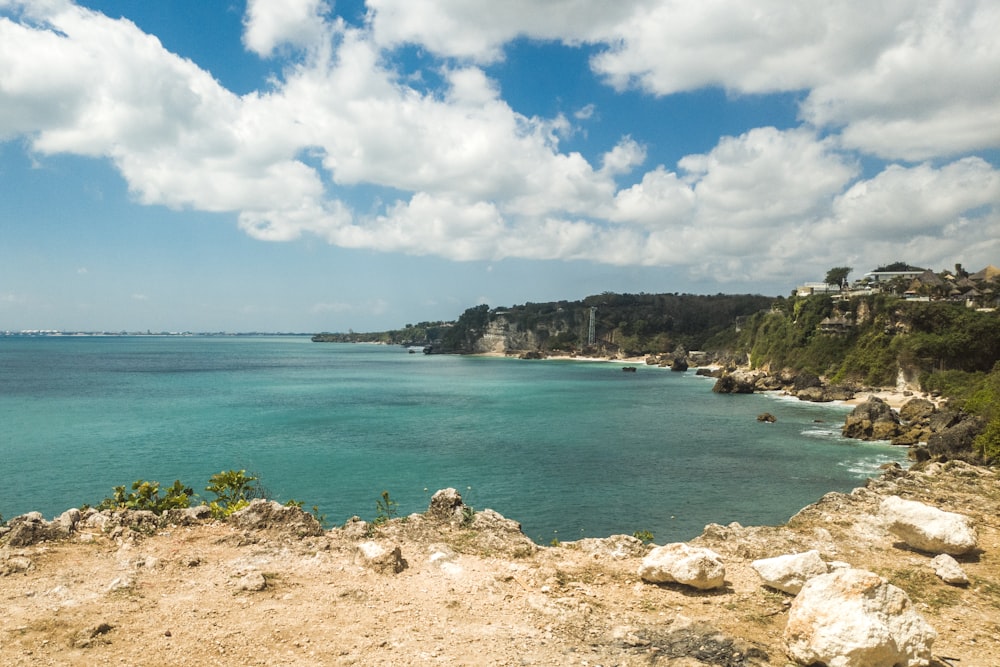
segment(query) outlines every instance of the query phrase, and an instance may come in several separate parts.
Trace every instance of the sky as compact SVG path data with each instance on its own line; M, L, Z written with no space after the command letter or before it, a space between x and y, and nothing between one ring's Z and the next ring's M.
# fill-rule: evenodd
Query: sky
M0 330L259 331L373 331L456 317L468 307L579 299L600 292L788 295L803 281L821 281L830 267L853 266L851 278L898 260L936 270L1000 265L1000 5L994 0L504 0L170 0L0 0Z

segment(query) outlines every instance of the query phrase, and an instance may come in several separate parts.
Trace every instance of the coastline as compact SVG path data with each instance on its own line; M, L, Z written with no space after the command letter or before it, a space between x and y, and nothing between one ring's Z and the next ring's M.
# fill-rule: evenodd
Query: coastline
M917 390L882 387L878 387L856 392L852 399L834 401L834 403L851 406L857 406L874 397L880 399L897 411L910 400L917 398L931 401L938 409L944 403L944 399ZM598 357L591 357L559 354L561 355L550 355L532 361L574 361L585 362L616 363L628 365L646 365L646 356L616 358ZM490 351L469 355L474 356L502 358L517 358L517 355L503 352ZM691 366L690 370L705 368L715 370L721 367L715 364L709 364L704 366ZM668 367L660 370L670 370Z

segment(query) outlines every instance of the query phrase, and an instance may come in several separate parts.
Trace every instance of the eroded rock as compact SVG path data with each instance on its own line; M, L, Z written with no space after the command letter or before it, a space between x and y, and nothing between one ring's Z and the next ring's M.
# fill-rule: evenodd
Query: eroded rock
M725 568L720 556L712 550L702 547L694 547L684 543L672 543L653 549L642 561L638 573L643 580L652 583L677 583L703 590L719 588L724 585Z
M283 505L275 501L255 499L245 508L233 513L230 517L230 521L239 528L247 530L274 530L279 532L292 534L297 537L317 536L322 535L324 531L318 520L312 515L298 507Z
M463 511L464 505L462 497L456 489L452 488L448 488L436 491L431 499L427 514L432 518L444 521L461 521L463 518Z
M931 647L938 634L914 609L906 593L872 572L858 569L843 569L809 579L791 605L784 635L789 657L802 665L822 664L831 667L916 667L930 665Z
M968 577L957 561L951 556L947 554L940 554L930 561L930 565L934 570L936 575L946 583L953 585L961 586L968 585L969 581Z
M944 511L917 501L906 500L896 496L890 496L881 501L880 512L890 532L912 548L931 553L943 553L953 555L961 555L976 549L978 540L977 535L970 519L964 515Z
M30 512L8 520L8 526L9 530L4 537L5 543L12 547L23 547L32 545L43 541L59 539L67 536L70 532L59 522L47 522L40 512Z
M828 573L829 568L816 549L801 553L784 555L752 561L751 566L760 576L766 586L791 594L798 594L805 582L814 577Z
M842 431L843 437L865 440L890 440L900 433L900 422L896 414L886 402L879 398L873 396L853 409L846 419Z
M400 545L386 546L373 541L368 541L358 544L357 557L359 563L378 572L395 574L401 572L407 567L407 562L403 559Z

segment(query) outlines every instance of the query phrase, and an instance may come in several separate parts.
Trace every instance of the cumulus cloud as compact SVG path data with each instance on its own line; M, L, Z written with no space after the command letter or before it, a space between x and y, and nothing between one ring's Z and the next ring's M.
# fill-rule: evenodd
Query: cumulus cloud
M527 0L499 3L482 0L371 0L374 33L380 44L413 43L443 55L485 62L501 58L503 44L517 36L597 47L591 63L595 73L617 89L635 88L660 96L716 85L737 94L763 94L781 91L807 92L802 108L803 119L817 126L843 130L845 145L888 159L921 160L940 155L955 155L985 146L1000 147L1000 86L1000 45L993 35L1000 22L1000 5L990 0L912 2L887 0L876 5L860 0L787 2L772 0L743 3L724 0L652 0L628 3L609 3L599 0L534 3Z
M236 96L193 62L171 53L135 25L63 2L0 2L0 50L0 140L24 136L36 154L70 153L112 160L138 202L236 214L240 228L258 240L289 241L309 234L340 246L446 257L453 260L570 259L625 265L680 265L694 273L734 279L785 274L789 263L858 256L858 237L870 238L872 256L894 243L929 261L935 253L947 261L951 234L961 233L965 247L983 257L997 249L1000 176L990 162L961 154L1000 145L1000 49L989 28L1000 24L999 10L988 2L926 2L916 11L903 1L814 3L651 0L624 3L584 0L487 2L479 0L368 0L368 23L352 29L330 17L331 2L252 0L246 7L244 45L262 58L297 51L268 90ZM622 136L592 159L563 147L578 123L594 117L596 106L587 104L567 118L524 115L512 108L484 65L502 58L505 43L520 36L586 46L595 52L590 67L611 86L660 96L717 85L737 94L802 91L801 128L762 127L719 139L714 147L671 164L649 165L644 137ZM391 49L411 43L448 59L434 61L437 88L421 89L392 65ZM863 154L904 161L861 173ZM352 191L377 188L379 201L369 206L350 201Z
M329 30L324 17L330 10L329 5L322 0L248 0L244 23L245 29L243 39L245 47L263 57L269 57L280 47L285 46L307 50L320 47L323 41L329 37Z
M502 59L504 44L519 37L565 41L575 43L598 39L604 25L619 23L643 6L655 4L654 0L634 0L628 3L617 3L600 0L507 0L503 2L484 0L367 0L375 43L388 49L403 44L417 44L441 55L466 59L473 62L486 63Z

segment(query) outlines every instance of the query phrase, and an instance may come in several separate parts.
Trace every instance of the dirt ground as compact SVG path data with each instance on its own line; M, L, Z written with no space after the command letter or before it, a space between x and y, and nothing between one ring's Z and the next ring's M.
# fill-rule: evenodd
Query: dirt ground
M735 667L788 664L782 637L791 596L762 587L751 560L815 548L826 558L872 570L904 589L940 636L933 647L936 667L994 667L1000 664L1000 479L996 471L957 464L932 464L925 472L893 471L851 494L829 494L779 527L710 526L693 542L711 547L723 557L727 571L725 588L712 592L642 582L635 575L646 547L627 537L539 547L504 529L498 514L478 513L474 521L443 521L419 514L375 528L357 523L302 539L278 529L248 530L213 521L191 526L167 526L148 536L128 531L117 537L86 528L70 538L19 548L0 546L0 665L650 665ZM874 513L881 497L895 494L972 516L978 529L980 551L959 561L972 582L963 588L944 584L929 567L931 556L906 549L885 532ZM371 543L398 550L402 560L371 558Z

